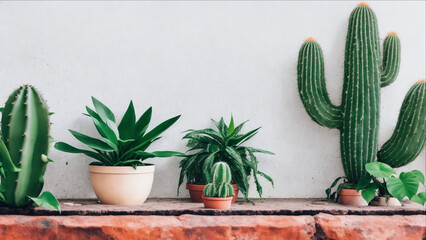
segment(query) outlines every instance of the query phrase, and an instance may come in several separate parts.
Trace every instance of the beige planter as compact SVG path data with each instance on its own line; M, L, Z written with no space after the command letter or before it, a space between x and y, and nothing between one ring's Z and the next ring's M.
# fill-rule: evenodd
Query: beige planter
M370 205L377 206L394 206L392 207L402 206L400 201L397 199L393 197L389 197L386 201L386 197L380 196L381 197L376 197L371 201Z
M155 165L138 166L136 170L132 167L122 166L117 167L109 166L103 166L89 165L89 170L93 189L99 201L104 204L123 205L142 205L147 198L151 190L154 176Z

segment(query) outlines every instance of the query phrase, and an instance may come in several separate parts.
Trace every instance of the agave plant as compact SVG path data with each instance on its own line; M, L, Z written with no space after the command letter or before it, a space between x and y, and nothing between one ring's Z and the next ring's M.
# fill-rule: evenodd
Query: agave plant
M163 122L148 132L147 131L151 119L152 111L152 107L145 111L137 121L133 102L131 101L121 121L117 126L115 116L111 110L96 98L92 97L92 101L95 108L95 111L86 106L87 114L84 114L91 118L102 140L88 136L72 130L69 130L75 138L93 150L87 150L76 148L64 142L57 142L54 147L61 151L72 153L81 153L96 160L92 165L115 166L131 166L136 169L137 166L144 166L143 160L150 158L157 157L186 156L182 152L166 151L146 152L146 149L154 142L161 138L160 135L171 126L179 119L180 115L171 118Z
M234 127L234 121L232 116L228 127L225 123L222 117L219 122L212 120L218 130L209 128L200 130L195 130L191 129L186 131L187 133L182 139L188 139L187 147L190 148L186 157L180 161L180 167L181 169L178 190L179 194L179 188L182 183L185 175L188 183L204 185L212 181L211 171L214 164L221 161L226 163L230 166L232 173L232 183L237 184L247 202L248 200L249 181L248 177L253 175L255 184L260 198L262 197L262 187L258 180L258 175L263 177L273 184L272 178L266 174L258 170L258 161L254 153L275 154L265 150L244 146L242 144L257 134L260 127L243 134L240 132L246 122ZM190 154L193 150L195 153Z

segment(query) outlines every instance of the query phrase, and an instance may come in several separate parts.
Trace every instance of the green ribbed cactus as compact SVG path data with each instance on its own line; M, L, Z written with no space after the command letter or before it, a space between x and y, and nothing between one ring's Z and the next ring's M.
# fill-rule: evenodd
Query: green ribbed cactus
M413 161L418 156L425 146L426 138L426 80L419 80L416 84L412 86L406 95L402 105L396 127L394 132L390 139L386 142L378 153L378 161L383 162L395 168L403 166Z
M10 207L25 207L33 202L40 206L59 210L59 204L51 193L45 192L38 198L44 184L43 176L45 172L47 164L50 161L47 155L49 144L49 129L50 125L48 108L45 102L38 92L31 86L26 85L19 88L10 95L2 111L0 149L0 162L3 167L3 171L1 171L0 202Z
M232 179L231 171L228 164L224 162L217 162L212 168L212 170L213 182L206 185L204 189L204 195L208 197L215 197L224 198L233 196L233 188L231 184L230 183Z
M364 168L365 164L376 160L378 145L380 95L380 88L388 85L396 79L399 69L401 51L399 38L392 32L384 39L383 54L381 56L378 30L376 17L372 9L365 3L361 3L353 11L350 16L345 51L344 74L344 80L341 106L336 106L331 103L327 92L324 73L324 61L322 51L318 43L312 38L308 38L302 46L299 53L298 68L298 87L302 101L308 113L314 121L323 126L339 129L341 133L340 136L341 156L345 173L351 183L357 183L359 179L368 175ZM424 125L424 86L422 95L414 90L417 94L410 94L410 102L417 102L417 104L406 104L401 113L403 117L411 120L401 121L395 131L397 136L383 147L381 160L389 162L407 163L415 158L424 146L425 132L418 128ZM414 131L417 137L409 137ZM403 150L403 155L396 156ZM412 89L419 89L415 85ZM406 121L411 123L405 126Z

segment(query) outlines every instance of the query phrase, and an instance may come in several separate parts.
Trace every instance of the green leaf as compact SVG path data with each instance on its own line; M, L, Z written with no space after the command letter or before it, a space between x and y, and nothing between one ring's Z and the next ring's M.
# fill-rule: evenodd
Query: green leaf
M424 205L426 201L426 193L424 192L420 192L422 193L418 193L418 194L413 196L411 199L413 201L422 205Z
M413 174L409 172L408 173L402 172L399 178L395 177L388 179L386 186L389 193L400 201L406 196L411 199L417 192L419 184L417 177Z
M380 162L370 162L372 163L367 163L365 166L366 171L373 176L379 178L391 178L389 177L393 174L396 174L396 171L391 167L387 164Z
M374 183L369 183L365 190L364 188L361 193L362 196L366 201L368 204L376 195L376 193L378 189L378 186ZM358 189L357 190L358 192Z
M331 196L332 187L333 189L341 179L345 179L345 177L337 177L333 182L330 187L325 190L326 196L327 194L327 199L330 200Z
M106 143L102 141L88 136L72 130L69 130L74 137L81 142L89 147L94 149L96 150L109 152L110 151L114 151L115 149L110 146Z
M135 138L144 134L148 127L151 119L152 113L152 107L151 107L147 109L138 120L135 125L133 135L134 139Z
M114 144L109 146L112 146L110 147L117 148L117 142L118 138L115 132L104 122L103 121L97 113L88 107L86 105L86 110L91 118L96 128L99 133L104 139L108 139L109 141L110 142L106 141L108 144L112 143Z
M120 138L124 140L133 137L133 132L135 127L136 119L134 106L132 101L130 101L130 103L118 127Z
M108 123L108 119L109 120L115 123L116 122L115 117L112 111L105 105L97 99L96 98L92 96L92 101L96 111L104 122Z
M152 157L169 157L176 156L181 157L185 157L187 156L183 153L174 151L159 151L148 153L150 152L139 151L137 151L134 153L140 156L151 158Z
M250 131L245 134L240 135L236 135L229 139L228 143L232 146L233 145L240 145L245 142L247 141L257 134L260 127L255 129L254 129Z
M234 131L234 122L233 117L231 114L231 118L228 130L227 137L231 136Z
M205 178L209 183L212 182L211 170L215 159L215 156L216 152L212 152L207 158L206 157L203 163L203 171Z
M257 174L261 175L263 177L267 180L273 185L271 186L274 186L274 182L272 178L270 176L263 172L259 171L257 171Z
M171 126L179 119L180 115L178 115L163 122L149 132L141 139L141 143L129 150L124 153L122 157L124 157L134 152L139 150L143 147L147 148L151 142L152 140L153 142L155 138L166 130ZM148 146L144 145L148 144Z
M370 183L372 179L371 176L367 176L362 178L358 181L357 185L357 189L356 187L357 192L366 188Z
M38 197L29 197L35 204L41 207L54 210L61 212L60 205L56 198L49 192L44 192Z
M415 175L419 181L420 182L424 185L425 183L425 177L421 171L417 170L414 170L410 172Z
M106 165L110 165L111 163L105 160L105 159L102 155L95 152L90 151L76 148L66 143L62 142L56 142L54 146L56 149L64 152L73 153L80 153L84 154L89 157L93 158L100 161Z
M6 146L2 140L0 138L0 160L4 163L3 168L10 171L15 173L21 171L21 168L15 166L9 154L9 152Z
M265 150L255 148L251 147L245 147L245 148L250 150L250 151L254 153L257 152L266 154L275 155L275 153Z

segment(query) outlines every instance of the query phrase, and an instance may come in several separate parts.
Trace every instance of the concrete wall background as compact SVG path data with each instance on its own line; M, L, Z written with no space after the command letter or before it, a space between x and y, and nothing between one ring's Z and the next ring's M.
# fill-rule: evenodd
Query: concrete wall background
M276 156L259 156L261 169L272 176L276 183L275 190L264 181L264 197L323 197L325 188L338 176L343 175L340 159L338 131L319 126L310 119L303 107L297 92L296 69L298 50L306 37L313 35L323 48L326 64L327 87L333 102L340 105L343 71L343 56L348 17L357 2L336 2L0 2L0 57L1 101L5 101L13 89L24 83L34 84L42 91L52 111L52 134L55 139L81 146L66 129L71 129L95 135L91 121L81 114L93 95L105 103L121 118L130 100L133 98L138 115L152 105L154 124L180 113L181 118L151 150L186 150L181 131L191 128L202 128L210 126L210 118L225 117L228 122L232 112L237 122L249 119L246 129L263 126L258 136L249 141L248 145L274 151ZM370 2L378 17L380 36L382 40L390 30L399 33L402 45L402 62L399 77L391 86L382 89L381 108L380 146L392 134L405 93L416 80L425 77L425 2ZM55 160L47 169L45 189L52 191L58 198L94 198L87 170L88 158L82 155L73 155L59 152L51 147L50 157ZM178 178L178 158L152 160L157 166L151 197L175 197ZM425 151L416 161L402 170L419 169L425 172ZM187 197L187 192L182 187L180 196ZM250 196L256 197L255 187L252 187Z

